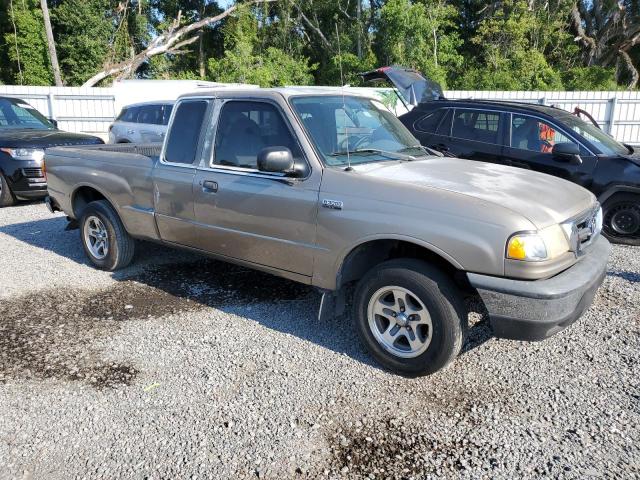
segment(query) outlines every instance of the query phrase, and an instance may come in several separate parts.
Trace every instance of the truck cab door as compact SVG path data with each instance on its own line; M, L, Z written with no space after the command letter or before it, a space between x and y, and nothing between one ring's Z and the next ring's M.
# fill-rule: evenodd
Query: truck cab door
M211 155L205 155L194 180L194 203L196 222L196 240L199 248L218 255L307 277L312 276L319 189L321 172L312 171L294 132L281 107L274 100L219 100L216 126L210 134L212 149ZM302 175L295 179L257 170L257 155L264 147L289 147Z
M556 125L544 119L528 114L513 113L507 114L510 118L509 132L503 155L505 164L512 166L534 170L568 180L587 188L590 186L593 172L597 163L597 158L591 152ZM563 158L559 158L552 153L553 146L559 143L574 143L579 147L581 163L572 163Z
M210 101L203 99L185 99L177 105L168 135L159 160L153 171L153 190L156 221L161 239L167 242L193 247L197 246L195 239L193 184L196 172L196 167L201 149L201 132Z

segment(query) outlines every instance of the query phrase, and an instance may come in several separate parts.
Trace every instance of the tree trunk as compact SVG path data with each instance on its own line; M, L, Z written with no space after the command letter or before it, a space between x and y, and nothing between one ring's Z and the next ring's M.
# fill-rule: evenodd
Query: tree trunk
M138 53L130 59L120 62L116 64L108 65L101 71L97 73L87 80L82 86L87 87L93 86L105 78L125 72L131 72L133 75L141 65L150 58L157 55L166 53L177 54L184 53L180 49L197 41L199 37L197 35L191 36L198 30L218 22L233 13L238 8L238 4L234 4L218 15L207 17L193 23L180 27L181 12L179 12L178 17L167 30L154 38L145 49ZM271 3L277 0L253 0L243 5L254 4ZM188 37L184 41L183 37Z
M43 16L46 35L50 60L54 76L55 85L59 87L63 86L57 55L56 48L51 25L49 12L47 2L47 0L40 0Z

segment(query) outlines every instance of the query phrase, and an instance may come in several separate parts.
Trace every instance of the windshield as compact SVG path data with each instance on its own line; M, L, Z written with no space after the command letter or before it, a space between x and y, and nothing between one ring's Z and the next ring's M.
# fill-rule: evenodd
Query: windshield
M348 96L337 96L308 96L294 98L290 101L327 165L338 166L346 166L349 161L353 164L404 159L409 155L425 155L417 140L392 113L387 110L382 103L370 99Z
M0 97L0 129L26 129L49 130L55 129L54 125L51 123L41 114L31 106L19 100L14 101Z
M626 155L630 153L629 149L595 126L584 121L574 116L569 116L562 119L564 123L575 132L582 136L596 147L602 154L609 155Z

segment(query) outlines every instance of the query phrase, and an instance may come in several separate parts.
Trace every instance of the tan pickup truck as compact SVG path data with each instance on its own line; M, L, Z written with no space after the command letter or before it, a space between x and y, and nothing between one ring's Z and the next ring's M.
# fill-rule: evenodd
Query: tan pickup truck
M371 354L386 367L406 375L428 374L443 368L459 354L467 324L464 294L478 294L485 304L495 336L527 340L542 340L574 322L588 307L604 277L610 246L600 234L602 212L594 196L583 188L551 176L503 166L443 157L425 149L381 103L365 97L315 89L226 89L180 97L174 109L164 144L49 149L46 158L50 209L63 211L79 224L80 237L87 256L96 267L112 271L128 265L133 257L137 238L202 253L315 286L323 291L322 316L341 313L349 305L357 331Z

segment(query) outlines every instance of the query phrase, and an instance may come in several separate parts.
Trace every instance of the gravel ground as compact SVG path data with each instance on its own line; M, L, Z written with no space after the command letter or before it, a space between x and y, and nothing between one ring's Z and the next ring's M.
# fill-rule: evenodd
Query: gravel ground
M640 249L614 247L609 274L592 307L576 325L540 344L491 339L482 322L473 328L464 352L450 368L431 377L410 380L382 371L360 347L348 322L335 320L321 323L314 319L320 297L309 288L263 274L150 245L142 245L134 265L114 276L86 265L76 231L65 231L65 218L51 215L37 202L0 211L0 478L361 478L623 478L640 477L640 386L638 360L640 333Z

